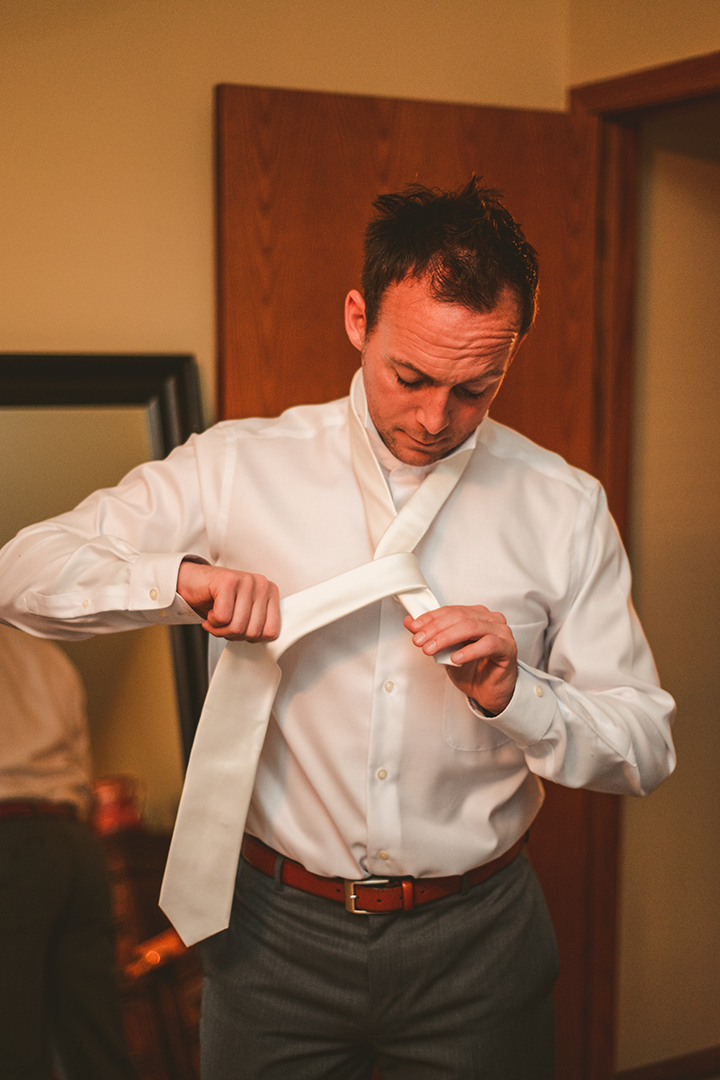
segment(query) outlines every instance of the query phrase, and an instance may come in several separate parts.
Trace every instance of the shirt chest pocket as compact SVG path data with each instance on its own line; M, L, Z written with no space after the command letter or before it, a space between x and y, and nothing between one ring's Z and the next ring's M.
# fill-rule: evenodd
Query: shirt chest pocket
M465 697L451 682L448 677L445 691L443 717L443 733L445 741L455 750L480 753L492 751L512 741L506 734L478 716L472 711ZM523 624L511 624L518 649L519 658L536 667L542 658L545 621Z

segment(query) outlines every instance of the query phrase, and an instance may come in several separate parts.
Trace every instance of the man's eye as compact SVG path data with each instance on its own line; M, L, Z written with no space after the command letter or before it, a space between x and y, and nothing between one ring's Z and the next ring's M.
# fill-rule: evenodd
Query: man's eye
M401 378L397 372L395 373L398 384L404 388L413 389L417 388L422 385L422 381L419 380L412 382L407 381Z
M457 392L470 399L479 399L486 393L488 388L485 388L479 391L473 391L464 387L456 387Z

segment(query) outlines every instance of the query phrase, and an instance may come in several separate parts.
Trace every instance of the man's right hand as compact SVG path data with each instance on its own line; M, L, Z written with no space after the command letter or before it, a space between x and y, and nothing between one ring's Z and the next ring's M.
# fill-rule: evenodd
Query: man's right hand
M281 623L278 587L264 576L190 561L183 561L178 569L177 592L204 619L203 628L212 635L230 640L265 641L276 639L280 631Z

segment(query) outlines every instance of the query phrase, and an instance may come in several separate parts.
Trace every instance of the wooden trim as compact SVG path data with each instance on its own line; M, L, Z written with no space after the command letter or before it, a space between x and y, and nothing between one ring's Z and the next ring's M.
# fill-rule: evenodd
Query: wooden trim
M627 539L632 428L633 354L639 167L639 148L636 131L602 120L597 222L594 376L596 421L594 426L596 442L593 453L596 474L605 486L611 510L622 535Z
M620 117L624 114L720 93L720 51L640 71L631 74L576 86L570 89L570 106L572 110L581 110L609 117Z
M225 239L221 209L224 203L224 188L226 181L226 166L224 158L229 142L224 126L227 109L228 86L224 85L217 85L214 90L215 95L214 108L214 144L213 148L215 195L214 203L215 215L214 221L215 235L216 353L216 409L218 419L225 419L227 415L226 387L227 355L226 342L227 338L226 323L227 315L226 306L221 300L226 294L225 271L226 262Z
M720 1074L720 1046L716 1046L701 1051L649 1065L617 1072L615 1080L710 1080Z
M720 51L572 88L569 96L571 111L597 116L602 125L597 231L595 353L596 371L596 472L607 490L610 504L622 533L626 531L628 503L632 397L632 367L636 242L639 172L639 125L650 111L720 94Z

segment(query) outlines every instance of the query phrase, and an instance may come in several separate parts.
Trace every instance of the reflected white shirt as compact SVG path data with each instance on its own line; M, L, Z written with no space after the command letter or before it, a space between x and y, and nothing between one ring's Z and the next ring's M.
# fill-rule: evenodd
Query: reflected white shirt
M60 647L6 626L0 626L0 800L39 800L73 803L83 815L89 811L92 797L90 783L91 767L85 691L78 671Z
M542 801L541 776L574 787L637 795L653 789L675 766L670 734L673 700L659 688L652 657L630 603L630 569L598 482L509 429L487 418L474 435L475 450L462 478L415 552L428 585L441 603L482 604L505 615L517 639L522 665L514 697L505 711L491 721L479 716L434 661L412 645L400 603L387 598L307 636L281 657L282 678L261 757L248 822L249 831L319 874L352 878L366 874L432 876L463 872L502 853L527 829ZM43 636L69 637L161 622L200 621L175 593L178 566L185 553L268 576L285 596L371 560L373 551L350 458L346 401L291 409L279 418L223 422L184 445L164 460L136 468L117 488L96 493L70 513L24 531L0 555L0 616ZM393 494L401 503L427 471L399 464L380 452Z

